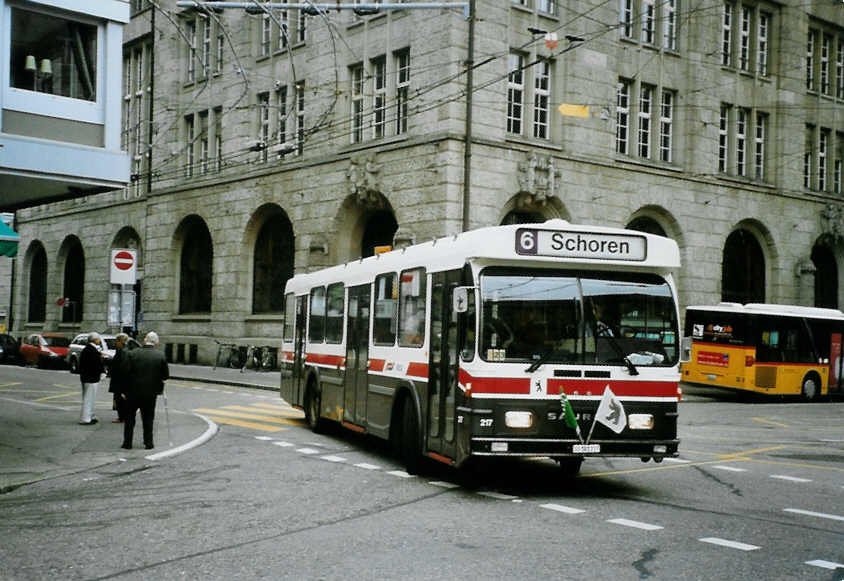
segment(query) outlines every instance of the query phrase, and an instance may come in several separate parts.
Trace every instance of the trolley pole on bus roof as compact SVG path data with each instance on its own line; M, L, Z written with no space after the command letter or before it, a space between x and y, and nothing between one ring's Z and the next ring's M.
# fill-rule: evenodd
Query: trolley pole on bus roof
M360 15L370 15L389 10L444 9L462 8L464 17L468 22L468 54L465 62L466 76L465 119L462 218L462 231L467 231L470 225L469 216L470 212L471 190L472 125L474 50L475 12L476 0L465 2L442 2L374 3L342 4L337 0L335 4L325 3L316 3L306 0L302 3L258 2L254 0L250 2L222 1L209 2L202 0L179 0L176 6L184 8L195 8L204 10L239 9L258 14L266 11L279 10L299 10L314 16L332 11L351 10Z

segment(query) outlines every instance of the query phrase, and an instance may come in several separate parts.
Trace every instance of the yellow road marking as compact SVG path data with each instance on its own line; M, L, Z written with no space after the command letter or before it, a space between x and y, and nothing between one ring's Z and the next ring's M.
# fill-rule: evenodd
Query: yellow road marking
M300 423L283 418L276 417L265 415L253 414L237 412L227 411L220 409L199 408L192 410L199 413L224 416L235 418L258 420L272 423L292 425L300 425Z
M761 423L773 425L780 427L786 428L790 427L789 425L774 421L766 418L758 417L752 417L751 420Z
M75 386L63 384L53 384L54 387L57 387L65 389L73 388Z
M722 454L717 457L723 460L726 459L743 459L743 457L753 454L770 451L782 449L787 446L781 445L779 446L775 446L764 448L760 448L727 454Z
M227 409L243 411L254 413L263 414L271 413L268 408L263 408L251 407L236 405L231 405L227 406L223 406L222 409ZM283 410L277 407L274 411L283 417L295 417L299 418L304 416L302 413L296 410Z
M16 386L17 385L21 385L22 382L8 382L10 383L0 384L0 389L8 387Z
M40 402L55 399L61 398L65 398L71 396L76 397L80 394L74 391L75 392L69 392L41 398L36 399L33 401Z
M294 412L300 415L305 413L285 403L275 404L271 403L257 402L251 405L255 406L270 409L277 410L281 410L292 413Z
M231 425L269 432L276 432L286 430L286 428L244 421L236 419L212 415L208 414L209 419L222 424Z

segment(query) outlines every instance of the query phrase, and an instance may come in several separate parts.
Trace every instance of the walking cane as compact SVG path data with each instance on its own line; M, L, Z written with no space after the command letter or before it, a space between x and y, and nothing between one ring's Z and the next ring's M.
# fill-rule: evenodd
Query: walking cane
M169 445L172 449L173 444L171 431L169 419L169 412L166 392L163 392L164 403L165 407L165 415L167 426Z

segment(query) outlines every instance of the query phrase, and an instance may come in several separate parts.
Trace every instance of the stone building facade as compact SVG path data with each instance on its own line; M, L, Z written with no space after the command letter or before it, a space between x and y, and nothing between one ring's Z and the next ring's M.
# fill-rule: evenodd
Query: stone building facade
M312 15L299 10L181 10L170 0L136 1L124 44L124 145L133 157L133 185L123 190L18 211L17 224L22 240L14 291L15 331L101 329L107 326L110 251L117 247L138 249L138 329L159 331L175 360L211 362L218 340L276 345L281 331L283 281L292 274L359 258L382 244L405 245L459 232L462 227L468 25L460 9L402 10L370 15L341 11ZM664 233L679 243L683 265L677 275L681 306L727 300L841 307L844 134L844 11L832 3L650 0L477 0L474 52L469 227L555 218ZM76 315L54 304L71 286L80 298Z

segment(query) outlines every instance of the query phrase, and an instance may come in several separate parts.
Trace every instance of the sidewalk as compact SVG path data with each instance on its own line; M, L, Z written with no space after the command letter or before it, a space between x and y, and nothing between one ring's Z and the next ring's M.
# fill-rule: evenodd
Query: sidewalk
M212 383L275 391L280 391L280 371L261 371L233 369L225 367L214 368L210 366L176 364L170 362L169 367L171 379L186 381L197 381L205 383Z

